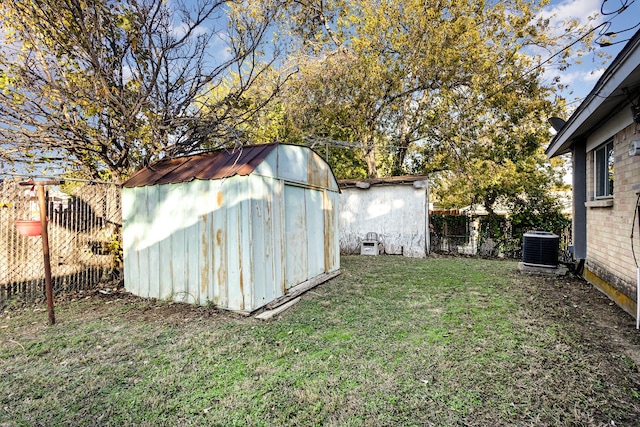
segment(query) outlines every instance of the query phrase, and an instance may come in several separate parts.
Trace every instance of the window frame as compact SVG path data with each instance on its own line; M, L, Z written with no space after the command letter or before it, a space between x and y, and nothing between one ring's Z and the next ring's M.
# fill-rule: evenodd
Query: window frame
M593 150L594 164L594 200L612 199L614 195L614 176L615 156L613 139L610 139ZM606 173L602 173L602 169L606 171Z

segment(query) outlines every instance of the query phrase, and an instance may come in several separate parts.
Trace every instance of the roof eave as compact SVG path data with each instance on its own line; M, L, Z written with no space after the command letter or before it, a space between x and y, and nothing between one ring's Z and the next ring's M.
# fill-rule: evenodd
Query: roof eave
M588 136L599 123L613 111L620 108L620 103L611 102L611 98L618 95L613 92L621 92L622 88L633 83L638 83L640 74L640 65L640 51L638 47L640 43L640 30L629 41L600 78L592 90L574 112L564 125L552 139L545 152L549 158L554 157L571 152L572 147L577 139Z

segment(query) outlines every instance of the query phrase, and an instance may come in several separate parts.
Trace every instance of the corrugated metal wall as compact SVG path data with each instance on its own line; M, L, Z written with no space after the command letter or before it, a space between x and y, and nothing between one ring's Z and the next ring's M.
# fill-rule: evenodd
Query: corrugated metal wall
M284 150L274 151L250 176L236 176L211 181L195 180L190 182L123 189L123 230L125 269L125 285L128 291L143 296L200 304L211 303L222 308L245 311L252 311L285 294L288 289L321 274L339 269L339 252L337 222L337 185L331 174L332 190L309 185L309 181L314 179L327 186L329 169L327 165L322 172L324 162L314 153L301 147L284 146ZM289 167L289 161L303 162L304 168ZM278 176L278 170L286 171L287 181Z
M247 179L233 177L225 180L203 181L197 180L187 183L160 185L123 189L123 238L125 245L125 286L130 292L145 297L154 297L204 305L210 303L221 306L243 307L245 299L252 296L241 287L227 287L227 282L240 283L249 278L251 248L249 238L252 233L242 232L244 224L249 225L249 196ZM250 248L244 252L240 248Z
M254 176L251 180L252 186L252 196L251 200L252 210L251 225L252 271L253 283L249 282L247 286L253 286L254 296L252 307L261 307L284 293L284 244L282 236L283 224L283 185L282 181L269 177Z

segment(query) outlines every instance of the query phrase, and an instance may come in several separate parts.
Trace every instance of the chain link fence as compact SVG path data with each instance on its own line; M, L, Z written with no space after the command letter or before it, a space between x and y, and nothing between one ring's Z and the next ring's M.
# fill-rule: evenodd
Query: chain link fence
M120 189L118 185L106 183L68 181L63 186L46 186L46 199L53 293L60 294L96 288L97 286L120 282L122 277L121 232L121 206ZM0 177L0 309L16 304L26 304L45 300L45 283L41 236L25 237L17 232L15 220L35 219L40 218L36 195L33 187L18 185L25 179L13 177L5 178Z

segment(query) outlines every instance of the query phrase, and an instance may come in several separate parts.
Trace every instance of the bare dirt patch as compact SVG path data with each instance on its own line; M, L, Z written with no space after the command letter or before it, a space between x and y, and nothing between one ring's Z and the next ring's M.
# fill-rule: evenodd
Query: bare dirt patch
M541 302L535 306L542 316L561 322L566 322L581 337L601 350L613 354L621 352L640 366L640 332L635 327L635 319L621 309L605 295L587 282L571 274L563 278L552 279L548 278L536 282L536 286L532 291L532 295Z

